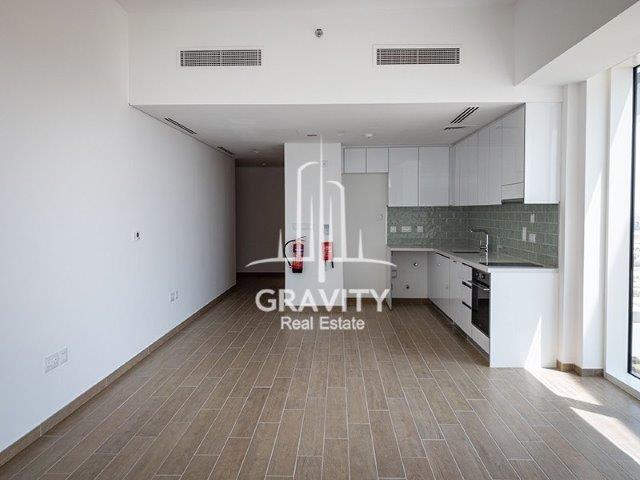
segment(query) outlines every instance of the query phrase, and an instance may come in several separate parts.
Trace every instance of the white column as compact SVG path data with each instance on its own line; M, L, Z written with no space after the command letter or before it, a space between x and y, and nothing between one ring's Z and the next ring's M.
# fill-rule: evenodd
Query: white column
M321 244L325 237L322 225L332 222L332 237L334 248L334 258L341 255L342 232L340 227L342 220L342 210L340 193L337 187L328 182L333 181L341 182L342 172L342 152L340 143L324 143L321 150L320 141L304 143L286 143L284 168L285 172L285 241L293 239L300 235L307 237L305 244L305 255L313 256L313 261L305 261L303 273L292 273L289 267L285 266L285 286L295 293L296 299L293 303L298 305L306 290L310 291L317 304L321 304L320 290L324 290L326 298L331 298L336 290L343 290L343 264L336 262L332 269L329 264L325 265L320 256ZM304 169L301 179L301 194L298 199L297 187L298 169L307 162L318 162ZM320 270L325 269L324 276ZM321 183L324 189L321 194Z
M565 137L561 208L561 225L560 266L562 273L561 287L559 360L565 363L572 363L584 369L602 369L604 365L604 328L606 217L606 208L609 113L609 80L606 72L580 83L569 85L565 88Z

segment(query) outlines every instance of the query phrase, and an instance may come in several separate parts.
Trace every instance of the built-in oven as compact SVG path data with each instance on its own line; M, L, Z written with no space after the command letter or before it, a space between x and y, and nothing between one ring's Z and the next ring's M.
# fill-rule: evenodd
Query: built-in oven
M490 274L473 268L471 285L472 289L472 324L488 337L490 337L490 284L491 286Z

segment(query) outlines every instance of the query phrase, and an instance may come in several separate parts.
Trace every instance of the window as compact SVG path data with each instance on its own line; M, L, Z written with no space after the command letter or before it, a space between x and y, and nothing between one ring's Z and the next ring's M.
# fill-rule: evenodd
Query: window
M628 371L633 375L640 378L640 166L638 162L640 135L640 65L634 69L633 100L632 181L631 208L630 291L629 320L629 350Z

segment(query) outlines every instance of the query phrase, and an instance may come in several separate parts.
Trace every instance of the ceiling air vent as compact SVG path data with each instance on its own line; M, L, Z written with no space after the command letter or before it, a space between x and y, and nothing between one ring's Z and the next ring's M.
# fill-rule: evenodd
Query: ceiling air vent
M226 148L221 146L217 146L216 148L225 153L231 156L234 156L234 153Z
M376 65L455 65L460 64L460 47L428 47L376 47Z
M165 117L164 119L168 122L180 129L190 134L195 135L196 135L196 132L176 121L171 118Z
M465 109L449 123L453 124L457 124L461 123L470 116L476 112L479 108L480 107L475 106L473 107L468 107Z
M205 50L180 50L180 67L212 67L235 66L261 66L261 49L209 49Z

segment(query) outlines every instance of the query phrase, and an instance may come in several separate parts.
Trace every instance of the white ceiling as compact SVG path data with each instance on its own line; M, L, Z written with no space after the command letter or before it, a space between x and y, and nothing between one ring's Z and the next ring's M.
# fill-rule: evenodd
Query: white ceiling
M479 127L487 124L515 107L515 103L435 103L431 104L291 105L217 105L137 106L142 110L163 121L165 117L171 118L196 132L195 138L215 147L220 145L233 152L235 158L250 163L280 163L283 158L283 146L285 142L318 141L317 137L309 139L308 134L320 134L325 142L339 142L346 146L379 145L449 145L469 134ZM463 122L469 129L444 132L444 127L468 106L480 106L478 110ZM369 133L373 134L372 138L365 137Z
M366 9L394 9L417 8L446 7L485 6L499 4L513 4L517 0L117 0L129 12L173 12L219 10L232 11L263 11L286 10L343 10Z

